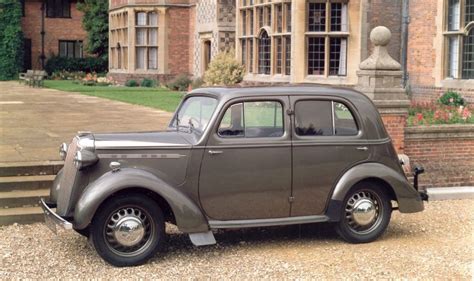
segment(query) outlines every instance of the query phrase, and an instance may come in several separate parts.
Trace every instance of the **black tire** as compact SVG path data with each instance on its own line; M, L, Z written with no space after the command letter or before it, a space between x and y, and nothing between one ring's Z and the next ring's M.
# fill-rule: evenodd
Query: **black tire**
M345 241L352 243L366 243L374 241L384 233L390 221L392 209L390 200L384 191L381 187L372 182L363 182L354 186L347 194L343 202L341 213L340 220L336 225L336 231ZM375 217L371 218L374 213L368 212L352 212L356 209L358 210L365 209L360 205L370 206L370 200L375 211ZM354 208L360 206L362 208ZM363 221L363 223L358 222Z
M134 194L124 197L114 197L106 201L97 212L93 219L90 229L90 237L92 244L98 253L104 260L112 265L119 267L126 266L136 266L144 263L158 252L165 242L165 225L163 215L161 210L155 201L141 194ZM126 231L130 228L125 227L123 222L128 222L132 226L137 226L137 224L142 226L134 227L135 232ZM133 245L125 245L119 242L120 238L127 243L137 243ZM121 224L124 228L122 233L116 230ZM131 237L134 241L125 241Z

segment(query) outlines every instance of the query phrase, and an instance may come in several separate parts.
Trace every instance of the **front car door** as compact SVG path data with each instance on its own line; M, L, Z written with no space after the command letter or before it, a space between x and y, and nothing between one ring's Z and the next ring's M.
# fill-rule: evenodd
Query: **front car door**
M216 220L239 220L289 217L290 213L290 205L288 200L291 192L291 152L290 119L285 112L289 101L287 95L282 97L233 99L224 106L208 140L202 162L199 184L199 193L201 205L209 218Z
M368 144L357 112L354 106L346 100L334 97L311 98L302 96L291 96L290 101L294 111L293 120L294 124L292 132L293 136L293 189L292 193L293 201L291 208L291 216L318 215L324 214L325 208L332 190L338 178L348 169L358 163L367 159L369 155Z

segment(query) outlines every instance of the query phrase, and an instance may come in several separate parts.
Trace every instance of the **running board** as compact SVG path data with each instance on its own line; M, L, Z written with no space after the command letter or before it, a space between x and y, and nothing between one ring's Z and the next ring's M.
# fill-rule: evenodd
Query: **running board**
M273 226L282 225L305 224L310 223L329 222L329 217L322 215L316 215L314 216L307 216L291 217L279 218L265 219L243 220L233 220L225 221L213 220L209 220L209 225L211 229L241 228L260 227Z

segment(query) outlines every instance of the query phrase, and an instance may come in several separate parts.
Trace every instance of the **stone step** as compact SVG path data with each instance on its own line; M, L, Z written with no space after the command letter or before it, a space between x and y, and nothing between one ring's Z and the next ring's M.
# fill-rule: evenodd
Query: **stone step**
M12 191L17 190L30 190L45 189L49 189L52 185L55 175L42 175L38 176L18 176L4 177L0 177L0 192Z
M50 193L49 189L40 189L36 190L17 190L2 192L0 192L0 208L8 208L29 207L34 207L39 206L39 202L41 198L48 199Z
M63 166L63 161L45 161L41 162L20 162L4 163L0 163L0 177L24 176L47 175L56 175Z
M6 225L10 225L16 223L22 224L26 224L44 221L44 216L41 207L24 207L20 208L16 208L0 209L0 226Z

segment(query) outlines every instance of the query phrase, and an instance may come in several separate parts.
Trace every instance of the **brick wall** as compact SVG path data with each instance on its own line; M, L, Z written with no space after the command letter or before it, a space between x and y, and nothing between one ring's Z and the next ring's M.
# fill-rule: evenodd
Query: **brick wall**
M420 176L420 185L427 187L469 186L474 186L474 125L443 125L441 126L428 126L410 127L406 128L405 152L410 158L410 165L419 164L425 167L425 173Z
M435 101L449 89L445 88L447 89L436 87L417 87L411 89L412 95L412 100L417 101ZM474 88L472 89L450 88L449 90L455 91L464 97L468 103L474 104Z
M378 26L385 26L390 29L392 33L392 37L389 45L388 46L388 52L395 60L400 61L401 39L401 0L369 0L369 9L367 15L369 25L367 29L369 33L374 28ZM370 41L370 37L367 37L367 45L370 48L368 54L371 54L373 47Z
M184 73L187 74L191 74L191 59L190 55L192 52L191 38L194 34L194 30L190 29L190 22L192 16L191 9L187 7L185 8L171 7L168 12L168 24L169 28L168 37L168 68L170 73L175 75Z
M82 40L85 45L87 33L82 29L82 12L78 11L76 6L76 2L71 2L71 18L49 18L45 17L45 31L44 52L47 58L48 57L59 52L59 40ZM32 45L32 69L41 69L41 1L26 1L25 6L25 17L22 18L22 27L24 34L24 38L31 39Z
M405 145L405 140L404 129L406 124L407 116L400 114L381 114L382 119L385 127L388 133L392 140L395 150L400 154L404 153Z

